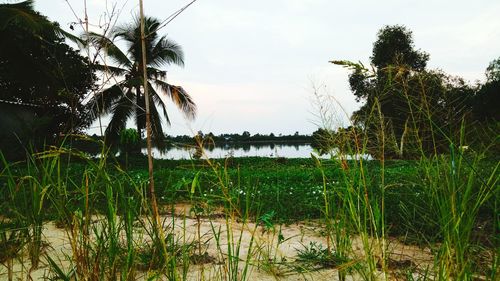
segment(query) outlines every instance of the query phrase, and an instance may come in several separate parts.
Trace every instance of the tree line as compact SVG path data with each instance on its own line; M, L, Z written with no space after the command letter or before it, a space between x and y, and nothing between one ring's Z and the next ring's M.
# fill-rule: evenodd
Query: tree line
M274 133L264 134L257 133L252 135L249 131L245 131L241 134L235 133L227 133L216 135L210 132L205 134L200 130L194 137L185 135L179 136L167 136L167 140L172 143L180 143L189 144L199 142L203 142L207 144L212 143L217 146L228 144L239 144L248 143L252 144L265 143L310 143L311 139L311 135L301 135L298 131L293 134L288 135L280 134L275 135Z

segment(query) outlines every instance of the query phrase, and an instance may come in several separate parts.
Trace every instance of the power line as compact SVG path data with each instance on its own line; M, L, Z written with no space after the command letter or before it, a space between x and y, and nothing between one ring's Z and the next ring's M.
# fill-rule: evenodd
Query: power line
M150 35L151 33L156 32L161 29L167 25L183 12L190 6L195 2L198 0L192 0L192 1L180 9L173 13L161 22L158 28L152 31L148 34L147 33L146 37Z

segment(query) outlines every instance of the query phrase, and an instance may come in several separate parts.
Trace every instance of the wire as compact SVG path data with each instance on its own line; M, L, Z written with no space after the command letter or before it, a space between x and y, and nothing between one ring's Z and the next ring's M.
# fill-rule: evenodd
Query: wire
M146 37L155 32L163 28L167 25L183 12L190 6L198 0L192 0L192 1L180 9L170 15L165 19L161 22L158 28L152 31L148 34L147 33Z
M156 29L147 34L146 37L159 30L165 27L184 11L198 0L193 0L187 4L180 9L176 11L163 20ZM77 14L69 1L70 0L65 0L65 1L72 13L76 19L76 23L80 25L80 26L87 36L88 39L89 33L88 27L89 23L86 8L86 1L84 1L85 15L85 21L79 18ZM102 84L107 84L111 80L115 81L115 85L119 85L119 81L116 78L114 74L109 77L105 77L105 83ZM97 50L97 56L103 61L104 67L108 67L105 58ZM135 101L130 100L126 94L122 95L131 102L142 111L145 111L145 109L134 102ZM91 99L87 101L93 106L96 106L98 102L96 99ZM91 47L87 45L87 55L90 60L90 51L88 48ZM95 92L93 93L89 93L95 96ZM116 25L116 19L114 23ZM127 0L126 3L129 1Z
M85 22L80 19L76 13L74 9L68 0L64 0L75 17L77 22L85 33L88 39L89 35L88 27L82 25L84 24L88 24L88 17L86 11L86 0L84 3L85 7L85 18L86 18ZM117 14L117 16L113 24L107 28L111 30L116 23L119 16L123 10L123 7L129 2L127 0ZM111 75L110 77L105 79L105 83L103 83L103 89L105 84L111 80L113 80L117 86L120 82L116 79L115 75ZM108 68L105 58L101 55L99 51L97 51L97 56L103 61L104 67ZM133 100L129 99L125 93L123 96L138 107L140 110L145 111L145 109L137 104ZM87 102L90 102L92 106L97 106L98 101L94 99L91 99ZM87 43L87 56L90 61L90 51L89 49L90 47ZM95 91L88 94L95 95ZM110 25L112 20L110 17ZM111 13L111 17L112 15L114 13Z

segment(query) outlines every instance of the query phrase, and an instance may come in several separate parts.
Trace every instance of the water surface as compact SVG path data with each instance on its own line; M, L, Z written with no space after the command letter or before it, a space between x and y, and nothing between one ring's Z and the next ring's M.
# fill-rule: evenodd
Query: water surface
M238 157L274 157L297 158L310 158L310 156L313 151L312 147L308 144L297 144L293 145L285 144L269 144L267 145L255 145L233 146L228 145L221 147L209 148L205 148L203 154L203 158L217 158ZM190 148L174 147L163 153L153 147L153 157L159 159L172 159L176 160L181 159L191 159L196 152L196 148ZM145 155L147 153L147 149L143 147L142 151Z

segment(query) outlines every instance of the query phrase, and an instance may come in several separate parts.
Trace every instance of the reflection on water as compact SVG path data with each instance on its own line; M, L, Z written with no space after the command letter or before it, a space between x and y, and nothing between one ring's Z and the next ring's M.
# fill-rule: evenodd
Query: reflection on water
M245 144L242 145L235 146L211 147L205 148L204 154L204 158L217 158L238 157L275 157L298 158L309 158L313 150L309 144L296 144L292 145L278 144L257 145ZM153 147L153 157L160 159L191 159L195 152L195 148L189 148L176 147L169 149L166 153L162 153ZM147 153L147 149L143 147L142 151L145 155ZM330 156L325 156L323 157L327 158Z

